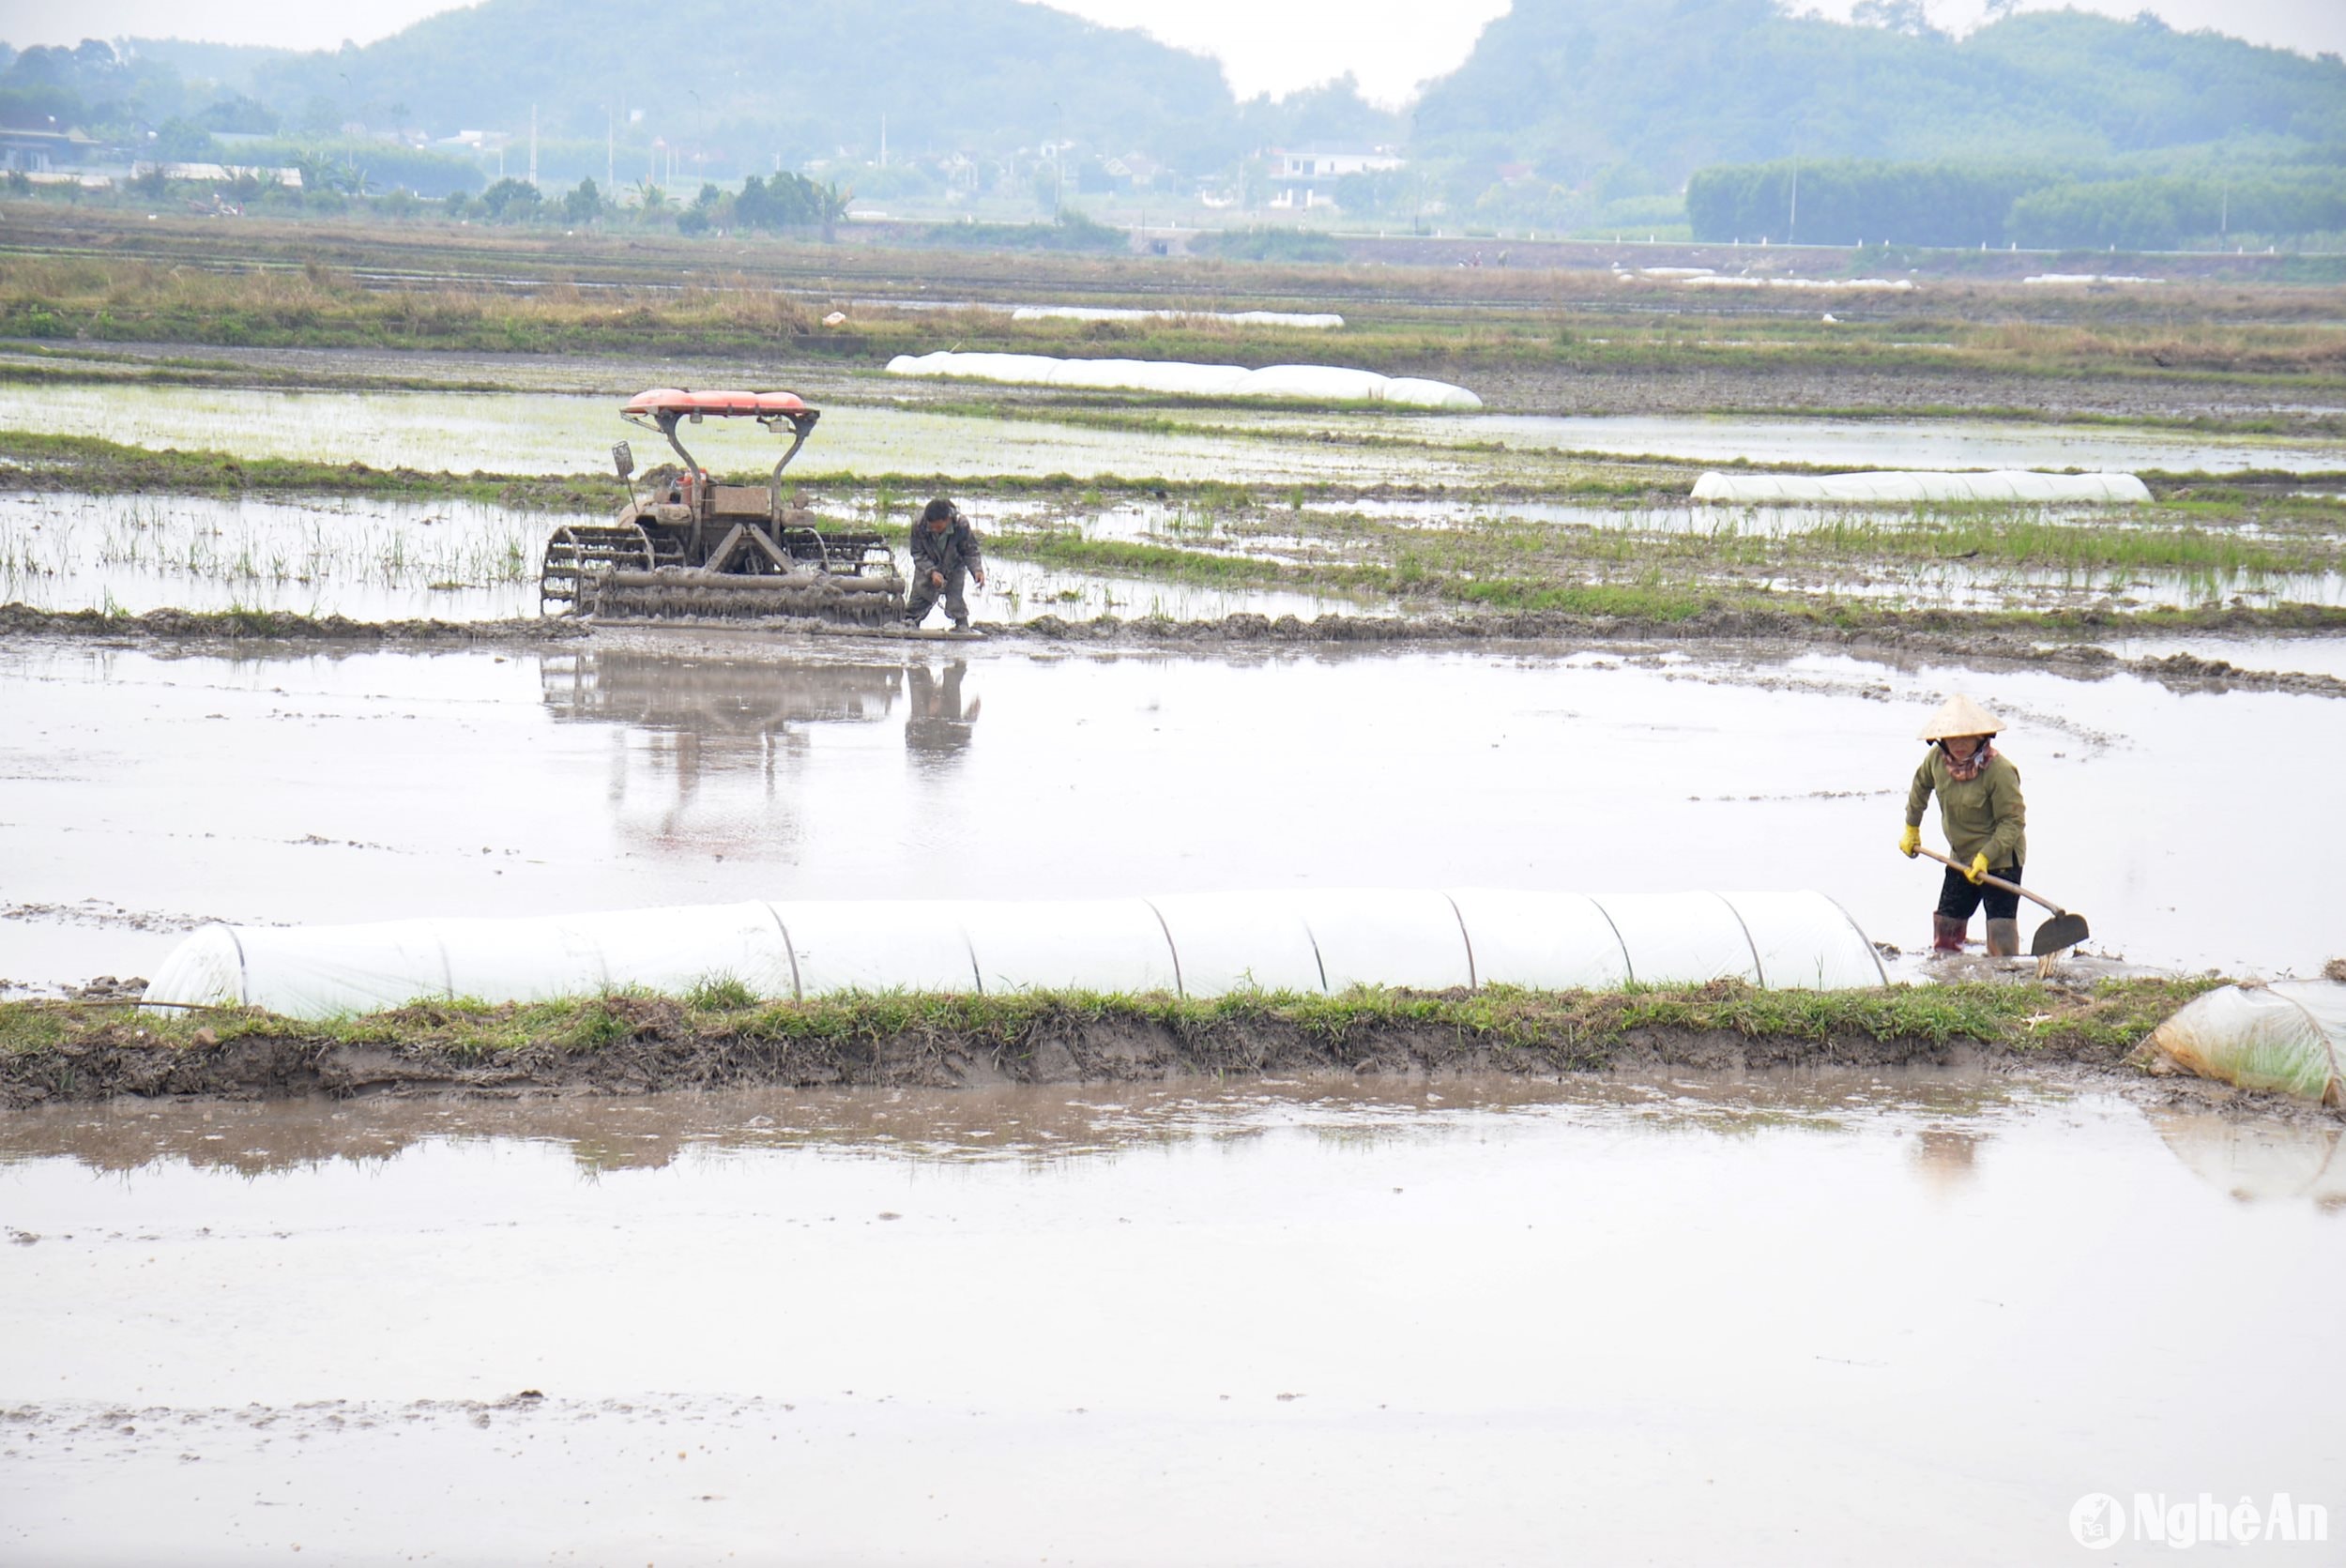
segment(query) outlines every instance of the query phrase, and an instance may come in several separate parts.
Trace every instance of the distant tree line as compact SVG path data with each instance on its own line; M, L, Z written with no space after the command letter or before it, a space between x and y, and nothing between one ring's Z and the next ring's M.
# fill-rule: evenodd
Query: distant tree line
M2092 248L2165 249L2234 234L2272 238L2346 232L2346 168L2338 164L2262 166L2228 172L2199 169L2143 173L2023 164L1835 160L1786 162L1706 168L1690 177L1685 197L1687 217L1697 240L1854 245L1867 243L1957 247L2017 244L2033 249Z
M2027 248L2103 247L2166 249L2228 236L2251 236L2277 242L2315 235L2346 235L2346 169L2257 171L2234 176L2171 175L2061 184L2030 192L2016 201L2006 225L2010 239Z

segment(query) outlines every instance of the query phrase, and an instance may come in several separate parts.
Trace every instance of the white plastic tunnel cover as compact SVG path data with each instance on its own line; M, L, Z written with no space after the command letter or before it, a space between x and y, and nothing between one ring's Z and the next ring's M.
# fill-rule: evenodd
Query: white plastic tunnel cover
M2059 474L2022 470L1992 471L1884 471L1825 475L1730 474L1706 471L1698 480L1689 497L1696 502L1736 504L1829 502L1868 503L1993 502L2052 504L2117 503L2145 504L2153 498L2146 485L2135 475L2117 473Z
M1581 988L1735 979L1775 988L1838 989L1885 982L1872 945L1836 903L1817 892L1603 894L1469 889L1451 891L1377 890L1200 893L1087 901L790 901L510 920L454 919L312 928L205 927L179 946L158 971L146 993L157 1003L259 1005L282 1015L314 1018L369 1012L421 999L542 1000L635 987L675 994L713 980L735 980L762 997L800 997L861 991L968 992L1059 989L1215 996L1246 990L1336 993L1354 986Z
M1342 366L1281 364L1257 368L1185 361L1113 358L1089 359L1005 353L939 351L925 355L894 356L886 367L889 373L914 377L944 377L1033 385L1126 389L1206 397L1306 399L1330 402L1373 402L1410 407L1470 410L1483 405L1472 391L1451 383L1414 377L1389 377L1375 372Z

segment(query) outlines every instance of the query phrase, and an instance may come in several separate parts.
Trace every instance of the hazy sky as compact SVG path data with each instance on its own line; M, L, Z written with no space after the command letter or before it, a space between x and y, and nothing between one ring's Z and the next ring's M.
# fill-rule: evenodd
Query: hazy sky
M1507 9L1506 0L1058 0L1059 8L1112 25L1140 27L1175 45L1219 56L1234 89L1242 96L1287 92L1351 70L1371 97L1391 104L1407 98L1419 82L1455 68L1466 56L1484 23ZM343 0L330 7L304 0L0 0L0 38L16 45L74 42L84 37L175 37L304 48L333 47L345 38L369 42L450 6L444 0ZM2310 52L2346 52L2346 0L2147 0L2147 7L2181 30L2212 27L2247 39ZM1928 0L1934 21L1958 31L1975 23L1984 0ZM2125 16L2146 8L2146 0L2070 0L2078 7ZM1846 17L1851 0L1811 0L1802 8ZM2021 0L2027 9L2058 0Z

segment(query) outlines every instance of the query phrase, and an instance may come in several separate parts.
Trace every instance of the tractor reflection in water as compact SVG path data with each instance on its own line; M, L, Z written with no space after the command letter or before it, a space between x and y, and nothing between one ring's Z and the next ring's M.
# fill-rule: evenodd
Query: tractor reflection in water
M821 417L794 394L655 388L637 395L620 410L622 419L663 434L680 463L640 495L633 483L634 459L627 442L614 447L614 469L628 491L628 500L609 524L576 524L557 528L546 544L541 576L541 613L607 620L803 619L867 626L890 625L903 615L904 586L888 545L877 533L836 527L786 501L781 477ZM748 419L791 439L765 486L717 484L678 437L678 424L712 417Z
M964 694L965 663L953 660L939 673L924 662L895 664L739 659L698 648L667 652L596 647L545 656L541 662L543 702L557 722L610 726L616 738L608 793L616 829L626 840L667 853L761 857L788 852L807 832L800 814L814 756L812 733L824 728L884 723L906 703L905 746L917 767L949 767L966 751L982 703Z

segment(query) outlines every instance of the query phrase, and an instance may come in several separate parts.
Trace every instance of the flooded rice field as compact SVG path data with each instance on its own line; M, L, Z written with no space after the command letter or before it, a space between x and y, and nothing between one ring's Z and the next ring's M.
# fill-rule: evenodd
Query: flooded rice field
M1074 507L1056 501L1014 500L987 506L993 520L1009 526L1002 548L1018 549L1017 532L1072 531L1085 539L1137 543L1310 568L1350 561L1362 556L1366 524L1521 540L1523 528L1581 534L1604 542L1592 557L1633 575L1649 569L1652 556L1638 543L1714 542L1727 549L1755 540L1814 539L1813 559L1795 554L1783 571L1754 570L1725 563L1685 563L1688 574L1768 592L1855 599L1895 608L2018 610L2193 608L2212 605L2346 604L2346 573L2207 564L2186 569L2128 564L2036 564L1974 559L1981 551L1941 542L1954 559L1925 552L1885 558L1904 535L1945 537L1958 527L1968 543L1982 526L2058 534L2177 527L2172 519L2113 515L2096 509L2023 508L1986 514L1912 509L1592 506L1499 500L1477 502L1377 499L1333 510L1308 507L1220 510L1203 504L1145 501ZM2222 538L2251 550L2267 536L2253 522L2227 528ZM2276 534L2283 549L2297 540Z
M2328 830L2346 753L2346 709L2324 694L2172 688L2131 675L1921 659L1891 663L1775 647L1365 652L1058 654L1034 647L608 632L564 651L343 652L230 658L28 641L2 649L0 974L23 986L147 972L195 919L323 923L458 912L514 915L769 897L1054 897L1246 887L1512 886L1588 891L1820 888L1879 940L1919 946L1938 875L1893 851L1922 717L1951 689L1993 704L2028 783L2031 884L2093 918L2096 951L2157 967L2310 973L2341 947L2332 889L2346 877L2346 840ZM2207 645L2244 668L2297 668L2335 647L2283 640ZM2288 765L2243 773L2241 758L2271 755L2284 735Z
M1056 533L1312 567L1360 558L1363 524L1501 533L1524 526L1628 540L1692 536L1720 542L1821 535L1816 556L1780 571L1729 571L1721 576L1744 586L1914 608L2063 609L2346 603L2346 573L2197 567L2025 565L1956 558L1866 559L1902 532L1980 525L1978 515L1917 509L1596 506L1513 501L1370 500L1338 510L1277 506L1222 510L1197 503L1007 496L968 503L980 527L994 538L998 563L977 613L981 620L1021 622L1041 616L1208 618L1243 612L1274 617L1393 611L1392 603L1300 588L1252 588L1076 571L1017 560L1021 534ZM577 516L466 502L334 498L289 499L0 492L0 601L49 610L253 609L372 620L493 620L537 615L540 556L549 531ZM906 507L863 487L810 491L809 501L827 515L900 535ZM2137 530L2146 519L2093 509L2021 508L1995 522L2025 530ZM2252 522L2223 530L2250 548L2267 536Z
M1487 484L1561 471L1567 453L1880 467L2346 471L2346 441L2117 426L2067 427L2018 421L1674 416L1419 416L1351 411L1305 415L1242 409L1173 409L1186 431L1124 430L1054 419L1029 405L1016 419L954 414L877 401L834 404L795 470L812 478L842 474L951 474L964 479L1096 474L1245 483L1357 482ZM0 427L102 437L124 444L456 472L585 473L602 471L612 441L628 434L612 397L426 392L334 392L27 384L0 386ZM769 436L714 422L686 429L685 440L705 465L728 472L769 465L776 449Z
M2323 1504L2326 1543L2259 1543L2257 1561L2333 1562L2346 1442L2308 1377L2331 1352L2326 1302L2346 1291L2346 1160L2336 1126L2241 1121L1955 1069L1916 1073L1545 1084L1179 1086L1141 1091L770 1092L521 1104L366 1102L22 1111L0 1122L0 1208L11 1288L0 1295L0 1557L41 1563L484 1560L1383 1564L1690 1560L1774 1564L2067 1560L2079 1499L2097 1492ZM2131 1537L2094 1561L2167 1561L2173 1547Z
M39 494L0 494L0 601L56 611L267 610L369 620L435 619L463 622L532 617L540 613L539 571L545 540L571 516L465 502L325 498L288 501L175 495ZM1016 622L1049 614L1074 620L1106 615L1200 619L1242 613L1307 617L1358 611L1362 604L1337 595L1165 583L1001 560L977 601L981 619Z
M2321 1110L2255 1113L2190 1086L1957 1050L1938 1068L1692 1075L1654 1068L1552 1082L1379 1074L1100 1086L51 1105L0 1119L0 1560L1105 1563L2032 1562L2069 1558L2093 1496L2292 1499L2320 1511L2321 1539L2257 1545L2259 1562L2332 1562L2346 1533L2346 1441L2318 1392L2346 1269L2346 1127ZM1955 690L1997 708L2029 790L2029 884L2093 920L2071 977L2154 970L2307 975L2343 953L2345 702L2320 681L2242 684L2025 651L2008 629L1973 656L1720 642L1246 644L1196 626L1163 645L627 629L444 649L30 634L0 644L0 997L150 973L194 925L524 915L769 898L1057 898L1255 888L1820 889L1920 981L1939 870L1894 852L1921 718ZM1167 573L1390 582L1436 556L1454 580L1678 587L1713 602L2014 610L2346 603L2332 513L2270 499L1995 512L1511 500L1610 490L1624 457L1868 466L2346 471L2346 440L2017 420L1395 414L1100 404L1024 392L992 419L983 387L906 400L856 380L792 473L819 511L896 530L932 482L966 495L999 551L979 619L1399 614L1394 601L1148 581L1039 565L1193 553ZM0 600L57 610L259 609L376 620L528 617L551 514L468 503L84 496L23 471L0 495ZM0 387L0 427L392 469L593 475L624 434L618 399L551 393L300 392L34 383ZM2346 677L2346 637L2186 635L2112 642L2113 651ZM1219 481L1150 504L1007 481L1058 474ZM715 421L684 434L711 468L763 469L777 444ZM2139 1530L2093 1561L2167 1561Z
M363 619L493 619L537 614L539 560L546 534L560 520L465 502L318 498L292 501L190 496L19 492L0 495L0 600L50 610L265 609Z
M0 388L0 426L98 436L125 444L439 471L540 474L607 472L612 442L629 436L646 464L670 456L655 434L637 432L617 418L618 398L552 395L300 392L160 388ZM960 478L1118 475L1240 482L1356 481L1363 465L1358 450L1308 439L1235 440L1210 429L1188 434L1125 432L1048 420L952 415L888 404L831 408L791 473L801 480L845 474L952 475ZM686 426L681 438L703 464L721 473L770 467L782 445L752 424ZM1378 457L1383 478L1416 482L1467 482L1487 464L1477 458L1425 449Z

